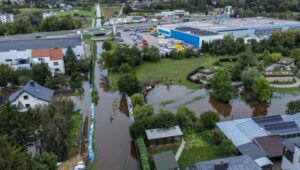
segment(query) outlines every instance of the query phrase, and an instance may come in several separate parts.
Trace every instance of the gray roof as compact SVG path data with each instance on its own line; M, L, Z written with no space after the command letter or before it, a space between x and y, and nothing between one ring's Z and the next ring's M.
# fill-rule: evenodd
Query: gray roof
M207 161L199 162L192 165L188 167L186 167L186 170L215 170L215 165L221 164L228 163L228 168L225 170L261 170L261 168L252 160L250 156L246 155L242 155L240 156L230 157L219 159Z
M237 147L237 148L241 153L245 155L249 155L253 160L263 157L266 157L267 155L267 153L261 149L255 144L253 142L249 142L251 143L244 144Z
M42 38L22 39L4 40L0 40L0 52L4 52L12 50L23 51L27 49L34 49L53 48L57 47L62 48L66 48L69 46L73 48L77 46L82 44L81 36L74 36L70 37L66 37L46 38Z
M175 157L172 151L169 151L165 152L157 154L154 155L153 158L155 164L156 170L172 170L179 167L178 166L178 165L175 159Z
M182 136L182 132L179 126L175 126L167 128L150 129L146 130L147 139L149 140L156 139L165 138L169 137Z
M54 91L45 87L42 86L32 80L30 80L25 86L9 96L9 100L10 102L14 102L23 92L25 92L36 98L44 101L49 102L52 98Z
M300 137L296 137L298 138L292 138L284 140L283 144L286 148L292 152L294 152L295 148L296 147L300 148Z

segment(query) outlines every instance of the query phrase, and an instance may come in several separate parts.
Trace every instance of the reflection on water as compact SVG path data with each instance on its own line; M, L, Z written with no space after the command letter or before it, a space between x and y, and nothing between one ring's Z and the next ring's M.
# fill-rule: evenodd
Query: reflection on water
M186 88L182 86L178 86L174 85L168 87L163 85L159 85L152 90L147 97L148 103L154 106L155 111L159 111L160 109L164 109L172 111L176 111L177 108L182 105L186 105L198 115L204 112L209 110L213 110L219 113L222 120L227 120L259 116L272 115L285 114L286 104L290 101L299 99L299 95L294 95L279 93L274 93L271 100L270 104L264 103L260 103L252 100L248 100L252 97L248 92L243 92L242 95L235 95L233 99L230 103L223 103L209 96L209 90L204 89L200 89L195 91L191 91ZM238 94L243 89L235 89L235 94ZM172 101L167 104L161 104L166 101Z

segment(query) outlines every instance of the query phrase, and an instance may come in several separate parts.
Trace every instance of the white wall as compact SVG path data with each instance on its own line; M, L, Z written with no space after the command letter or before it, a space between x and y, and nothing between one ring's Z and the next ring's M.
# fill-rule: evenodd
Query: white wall
M293 159L293 163L292 163L287 159L283 156L282 163L282 170L300 170L300 149L296 147L295 148Z
M65 73L65 69L64 62L63 60L50 60L50 57L42 57L40 58L32 58L32 63L36 63L35 64L43 62L47 63L47 64L49 67L51 71L52 75L53 76L54 76L55 70L55 69L59 69L59 72L56 73L63 73L63 74ZM58 62L58 65L53 64L56 62Z
M220 34L219 35L205 36L200 36L199 40L200 42L199 43L201 48L202 45L203 40L205 42L210 42L217 39L223 39L224 35Z
M84 51L83 42L82 45L78 46L77 46L74 48L72 48L74 52L78 59L84 56ZM67 48L62 48L63 55L66 55Z
M30 104L30 107L33 108L39 105L47 105L48 103L48 102L41 100L38 99L32 96L26 92L23 92L15 101L10 104L18 106L20 102L20 104L25 108L20 111L25 111L28 110L24 107L27 105L25 104ZM28 95L28 99L26 100L25 101L24 96Z
M14 65L13 67L18 69L19 68L24 66L25 68L29 67L28 63L27 65L15 65L17 64L17 60L20 59L30 59L31 57L31 50L20 51L12 50L8 52L0 52L0 64ZM12 61L7 61L10 60Z

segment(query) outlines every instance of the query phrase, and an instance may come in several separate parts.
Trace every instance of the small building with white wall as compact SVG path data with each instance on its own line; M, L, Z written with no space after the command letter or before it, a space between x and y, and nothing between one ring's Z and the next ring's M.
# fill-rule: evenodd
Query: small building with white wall
M47 64L49 67L53 76L57 74L63 74L65 73L65 69L62 50L61 48L51 48L49 49L36 49L32 50L32 55L31 57L32 63L36 64L39 63L43 63L41 62L47 63Z
M11 104L16 106L18 107L20 111L26 111L30 108L33 108L40 105L46 105L50 102L53 97L54 91L40 85L34 81L32 80L30 80L26 85L14 93L9 96L9 100Z
M12 13L0 13L0 24L3 23L1 24L9 23L13 23L14 21L14 14Z

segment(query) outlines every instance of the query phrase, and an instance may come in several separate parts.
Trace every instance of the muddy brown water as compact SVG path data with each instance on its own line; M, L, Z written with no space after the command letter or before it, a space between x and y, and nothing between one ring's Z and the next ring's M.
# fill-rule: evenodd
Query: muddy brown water
M95 86L97 90L99 95L99 99L98 103L95 107L95 133L96 155L96 164L97 170L138 170L138 165L132 140L129 134L129 129L130 121L128 113L127 106L126 102L122 95L117 92L111 92L108 87L107 83L107 79L102 76L106 74L106 70L101 69L100 65L96 64L95 69ZM101 54L102 42L97 42L98 54Z
M299 99L300 93L296 94L292 94L274 93L273 94L270 104L256 102L254 101L246 101L243 96L239 95L234 97L232 101L227 104L214 99L209 96L209 90L205 89L201 89L192 91L182 86L173 85L169 86L163 85L157 85L153 90L148 93L147 99L148 103L153 105L156 112L163 109L175 112L178 107L182 105L186 105L190 109L194 111L198 116L202 113L209 110L213 110L219 113L222 120L228 120L244 118L260 116L273 115L285 114L286 108L286 104L290 101ZM241 88L236 90L241 91Z

